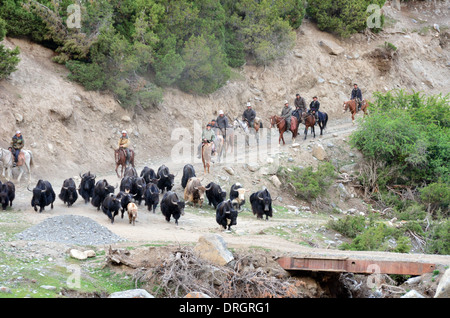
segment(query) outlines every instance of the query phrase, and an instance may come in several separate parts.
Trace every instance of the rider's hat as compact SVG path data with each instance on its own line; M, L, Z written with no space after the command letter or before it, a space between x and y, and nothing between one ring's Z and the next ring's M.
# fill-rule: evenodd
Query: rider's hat
M296 96L300 96L299 92L298 94L297 92Z
M286 100L285 99L284 104L288 104L288 101Z
M218 114L220 115L224 114L223 110L219 110Z
M122 130L122 134L127 134L126 130Z
M16 134L21 134L21 132L22 131L18 130L17 129Z
M247 102L247 107L251 107L251 103L249 102Z
M315 98L317 98L317 96L313 96L313 100Z

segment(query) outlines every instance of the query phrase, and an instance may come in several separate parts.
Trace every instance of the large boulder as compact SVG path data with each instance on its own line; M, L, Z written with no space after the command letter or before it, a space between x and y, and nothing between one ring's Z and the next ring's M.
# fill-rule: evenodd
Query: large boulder
M328 156L324 148L321 144L317 144L312 147L312 155L317 159L321 161L325 160L329 157Z
M205 235L200 237L198 243L195 247L194 250L198 253L200 257L213 263L222 266L227 264L234 259L232 253L227 249L225 240L219 235L215 234L211 234L209 235Z
M341 47L341 46L334 42L330 40L321 40L320 39L319 44L328 54L333 55L339 55L343 53L344 52L344 48Z
M437 287L436 292L434 298L450 298L450 268L446 270L444 274L441 278Z

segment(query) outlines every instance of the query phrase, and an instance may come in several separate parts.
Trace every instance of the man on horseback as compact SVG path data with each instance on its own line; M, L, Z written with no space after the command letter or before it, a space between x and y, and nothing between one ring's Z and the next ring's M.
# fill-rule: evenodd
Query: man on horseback
M280 116L285 119L286 125L286 130L291 130L291 123L292 109L289 105L288 101L286 99L284 103L285 105L283 108Z
M243 113L242 117L243 121L246 121L249 128L253 128L254 124L254 119L255 121L256 114L255 110L253 110L250 102L247 103L247 108Z
M296 96L294 103L296 109L293 111L292 115L296 117L299 123L300 122L301 122L302 113L305 112L306 112L306 103L303 97L299 96L301 95L297 93Z
M14 157L13 167L16 167L18 161L18 157L20 152L24 145L24 140L22 135L20 131L18 130L14 136L12 138L10 149L14 156Z
M212 155L215 155L215 146L214 141L216 136L214 132L215 131L211 129L212 127L211 123L208 123L206 127L207 128L203 130L202 135L202 143L198 146L197 151L197 158L201 158L201 151L203 144L208 143L212 143Z
M351 100L355 100L358 106L358 112L361 108L362 102L362 94L360 89L359 89L357 84L355 83L351 93Z
M123 149L125 151L126 155L126 165L128 166L130 158L130 151L129 146L130 144L128 136L126 131L124 129L120 138L118 144L119 149Z
M319 118L318 117L318 113L320 106L320 104L318 100L317 101L317 96L315 96L314 95L313 100L310 104L310 108L308 112L308 113L312 113L315 117L316 121L316 125Z

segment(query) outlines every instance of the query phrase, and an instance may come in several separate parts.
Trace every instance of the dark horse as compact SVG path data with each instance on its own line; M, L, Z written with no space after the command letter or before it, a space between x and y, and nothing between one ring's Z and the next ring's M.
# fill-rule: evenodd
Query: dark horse
M311 113L304 112L302 115L302 120L301 120L305 125L305 130L304 135L305 135L304 139L306 139L307 135L307 131L310 126L311 128L311 132L315 139L315 122L316 124L315 116ZM323 131L326 127L327 121L328 121L328 117L327 113L323 112L319 112L318 119L317 123L320 129L320 135L323 135Z
M277 126L280 135L279 136L279 142L280 144L281 140L283 141L283 145L285 145L285 143L283 135L288 129L287 130L286 120L282 117L275 115L271 117L270 118L270 128L274 127L272 126ZM292 131L293 141L294 142L298 134L298 124L296 116L292 116L290 121L294 120L295 129Z
M125 149L121 148L119 149L115 149L115 160L116 166L115 170L119 178L122 178L123 176L124 171L126 167L126 153ZM131 148L130 151L130 158L129 163L133 166L131 167L135 167L134 162L134 152ZM119 175L118 170L119 165L121 165L121 175Z

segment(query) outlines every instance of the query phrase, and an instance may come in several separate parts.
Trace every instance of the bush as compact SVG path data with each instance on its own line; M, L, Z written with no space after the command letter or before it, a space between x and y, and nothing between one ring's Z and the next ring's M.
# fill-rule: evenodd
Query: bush
M88 90L101 90L104 86L105 78L105 74L101 66L95 63L85 63L83 62L70 60L66 63L66 67L69 69L70 73L68 77L70 80L78 82L84 86Z
M20 53L18 46L12 50L8 49L1 44L0 45L0 80L4 79L17 69L17 66L20 60L18 56ZM6 28L7 24L4 20L0 18L0 40L1 42L6 34Z
M308 6L306 11L317 23L318 27L322 30L336 33L340 36L347 37L356 32L364 30L367 26L366 21L372 13L367 11L369 5L376 4L381 8L384 4L386 0L308 0ZM384 20L380 17L381 27Z
M409 238L403 235L401 230L390 227L383 223L376 223L374 226L370 227L362 233L356 236L350 244L346 243L342 244L339 248L344 249L360 251L383 251L403 253L408 253L411 248L411 242Z
M397 169L397 174L385 179L385 184L397 184L420 185L424 182L428 183L440 179L445 183L450 182L450 172L448 162L450 162L450 133L449 129L450 115L450 106L447 96L425 96L418 93L406 93L398 90L395 94L389 92L385 94L375 93L375 100L371 106L371 116L366 118L360 125L355 133L351 134L350 141L351 145L361 151L366 159L375 161L380 164L371 172L384 171L388 167ZM380 190L383 190L384 184L380 184Z
M445 221L435 224L429 232L427 239L426 252L430 254L450 255L450 220L445 220Z
M363 232L366 227L366 218L363 216L346 216L337 220L330 220L327 225L330 228L349 238L355 238L359 234Z
M289 184L294 188L296 196L304 200L309 201L313 200L327 191L328 187L332 184L336 174L333 165L327 161L319 164L315 172L311 166L302 169L298 167L290 167L291 171L286 168L281 167L278 172L278 177L282 180L284 184Z
M420 197L423 202L429 206L431 212L435 211L435 210L440 208L444 213L445 218L449 216L448 214L450 203L450 185L440 182L432 183L425 187L419 189Z

